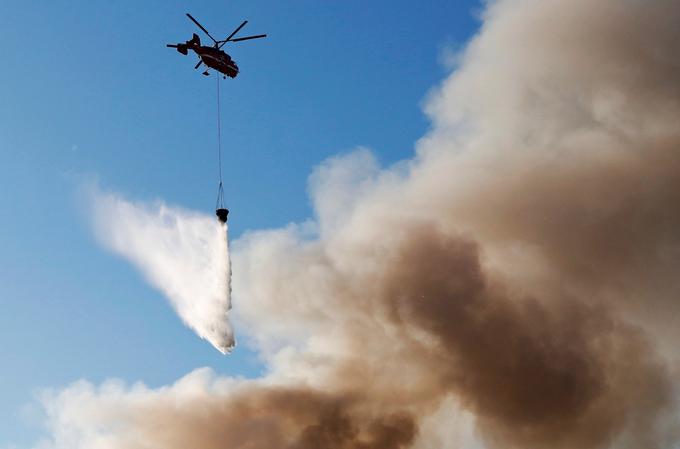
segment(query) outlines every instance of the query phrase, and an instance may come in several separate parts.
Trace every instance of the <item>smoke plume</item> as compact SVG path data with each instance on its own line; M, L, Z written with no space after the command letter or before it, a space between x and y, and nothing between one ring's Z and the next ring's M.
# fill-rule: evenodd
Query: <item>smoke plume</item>
M680 301L680 58L680 4L674 0L504 0L488 2L479 33L460 56L458 68L429 96L426 109L433 129L417 143L414 159L383 169L365 148L324 162L309 179L316 215L313 222L273 230L249 232L234 243L234 310L270 369L264 378L248 381L220 378L200 369L170 387L158 389L80 383L45 397L52 435L45 447L64 449L297 448L353 449L384 448L553 448L557 449L670 448L679 440L676 393ZM182 250L182 242L167 241L167 252ZM139 229L158 219L141 215ZM173 225L183 229L184 217Z
M185 324L223 353L230 352L236 343L228 316L231 307L230 290L231 271L228 249L226 224L222 225L216 219L159 204L148 205L130 202L116 195L94 192L92 204L94 210L95 228L99 240L110 249L128 260L139 269L153 286L163 292Z

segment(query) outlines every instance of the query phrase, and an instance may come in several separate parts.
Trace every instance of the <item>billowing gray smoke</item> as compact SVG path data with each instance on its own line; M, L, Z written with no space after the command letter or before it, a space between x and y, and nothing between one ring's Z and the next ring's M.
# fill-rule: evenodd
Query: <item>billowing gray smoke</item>
M163 390L77 384L46 399L54 448L316 448L339 449L420 448L672 448L680 439L675 392L680 283L677 276L680 260L680 4L674 0L508 0L488 3L481 31L462 54L459 67L428 100L433 130L418 143L415 159L383 170L365 149L323 163L310 178L317 218L314 223L247 234L236 242L234 256L235 313L256 342L270 369L265 378L249 381L219 378L201 369Z

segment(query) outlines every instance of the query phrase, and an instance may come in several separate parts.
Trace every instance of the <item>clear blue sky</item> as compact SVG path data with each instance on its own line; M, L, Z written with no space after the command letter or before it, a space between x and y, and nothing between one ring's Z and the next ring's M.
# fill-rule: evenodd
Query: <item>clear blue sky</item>
M0 22L1 61L0 84L0 232L0 447L31 444L41 432L26 416L25 407L42 387L59 387L83 377L97 383L112 376L156 386L171 382L197 367L208 366L225 375L255 376L262 370L255 355L242 346L226 358L185 328L162 296L146 284L131 266L101 249L94 240L76 192L86 179L97 178L102 186L138 200L161 198L168 202L212 213L216 190L215 77L205 79L193 68L195 57L184 57L164 45L188 39L196 29L183 14L189 11L215 35L225 36L244 19L251 20L242 34L268 33L270 38L225 47L242 69L239 77L222 83L225 188L230 215L231 239L246 230L278 226L311 216L305 185L310 169L327 157L361 145L372 148L384 164L411 156L414 143L430 126L420 109L425 95L448 73L440 62L443 48L460 46L476 31L479 5L476 1L351 0L339 1L125 1L19 2L4 2Z

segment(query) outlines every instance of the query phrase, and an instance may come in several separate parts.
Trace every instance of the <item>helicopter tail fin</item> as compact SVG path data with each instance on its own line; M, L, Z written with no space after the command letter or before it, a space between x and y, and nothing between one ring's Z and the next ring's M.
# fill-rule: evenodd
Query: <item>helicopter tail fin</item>
M200 46L201 44L200 37L195 33L193 33L192 39L188 41L187 42L188 45L193 45Z

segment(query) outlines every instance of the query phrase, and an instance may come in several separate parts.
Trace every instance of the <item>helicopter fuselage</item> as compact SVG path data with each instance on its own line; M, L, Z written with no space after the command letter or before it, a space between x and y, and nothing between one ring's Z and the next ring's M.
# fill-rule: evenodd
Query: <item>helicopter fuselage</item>
M206 46L192 46L191 48L201 59L205 65L218 71L223 74L232 78L236 77L239 71L238 66L227 53L221 50Z

